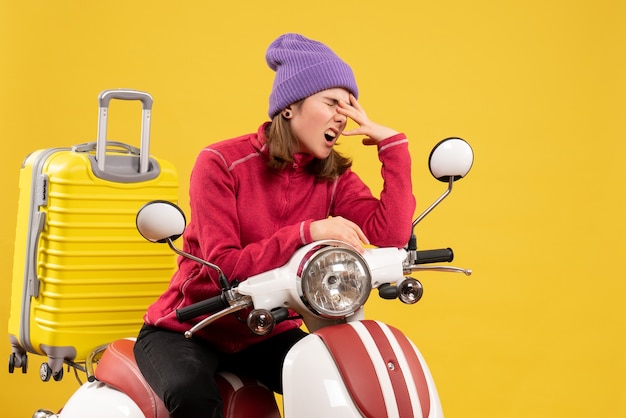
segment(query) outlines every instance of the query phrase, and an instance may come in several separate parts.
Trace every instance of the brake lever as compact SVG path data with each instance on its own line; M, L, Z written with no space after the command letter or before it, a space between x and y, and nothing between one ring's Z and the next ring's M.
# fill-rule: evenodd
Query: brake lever
M235 301L227 308L213 314L204 319L195 325L189 330L184 333L186 338L191 338L193 334L205 327L216 320L221 318L232 313L234 313L249 307L253 306L252 299L248 296L246 296L241 299Z
M417 266L413 265L408 268L408 273L418 271L432 271L445 272L462 273L469 277L472 273L472 269L465 269L457 267L449 266L429 266L421 265Z

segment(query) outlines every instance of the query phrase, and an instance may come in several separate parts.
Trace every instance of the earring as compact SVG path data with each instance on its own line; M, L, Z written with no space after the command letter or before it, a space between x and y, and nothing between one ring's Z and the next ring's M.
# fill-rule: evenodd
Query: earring
M283 112L283 116L285 119L289 119L291 116L291 112L288 110L287 110Z

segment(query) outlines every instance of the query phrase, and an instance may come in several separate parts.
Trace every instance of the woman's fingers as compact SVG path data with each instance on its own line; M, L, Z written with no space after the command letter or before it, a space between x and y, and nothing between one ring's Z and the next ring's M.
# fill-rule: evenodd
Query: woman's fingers
M333 217L317 221L311 222L311 235L314 240L334 239L343 241L357 248L361 252L365 251L364 250L362 243L369 244L369 241L359 226L352 222L342 217Z

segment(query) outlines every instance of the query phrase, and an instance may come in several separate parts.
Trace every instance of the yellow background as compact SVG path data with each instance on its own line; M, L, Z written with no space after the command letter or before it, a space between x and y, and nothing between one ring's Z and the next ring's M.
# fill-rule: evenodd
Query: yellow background
M294 30L327 43L354 67L361 92L361 102L372 119L408 133L414 162L414 188L420 212L442 192L444 185L431 179L426 164L430 147L446 136L462 136L472 144L476 157L472 173L456 186L450 198L417 228L421 249L452 246L457 256L454 264L474 269L474 276L422 274L427 293L421 303L408 307L376 300L370 304L369 315L402 328L424 353L433 372L447 417L626 417L626 310L624 191L626 64L626 3L621 0L588 1L538 0L495 2L491 0L398 1L329 0L278 2L244 1L1 1L0 6L0 135L2 143L1 179L3 196L0 278L0 334L6 334L20 163L30 151L94 140L96 132L97 94L105 88L126 87L149 91L154 97L151 152L176 164L181 177L181 202L186 208L188 173L199 150L210 142L255 130L265 117L273 73L264 64L265 47L279 34ZM0 373L0 403L7 417L28 417L38 407L58 408L77 386L69 374L61 383L38 381L39 357L32 356L28 375ZM346 137L339 148L356 159L354 167L376 192L381 188L375 151ZM110 138L138 144L138 109L113 104L110 120ZM0 352L0 360L9 357L8 337Z

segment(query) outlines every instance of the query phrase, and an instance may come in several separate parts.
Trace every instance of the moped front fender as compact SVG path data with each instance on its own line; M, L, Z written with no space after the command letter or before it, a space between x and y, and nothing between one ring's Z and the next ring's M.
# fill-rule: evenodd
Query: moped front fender
M433 379L424 359L412 342L398 330L378 321L365 320L323 328L299 341L288 353L283 367L284 406L285 418L357 418L368 417L375 418L383 416L390 418L442 418L443 414L438 394Z

